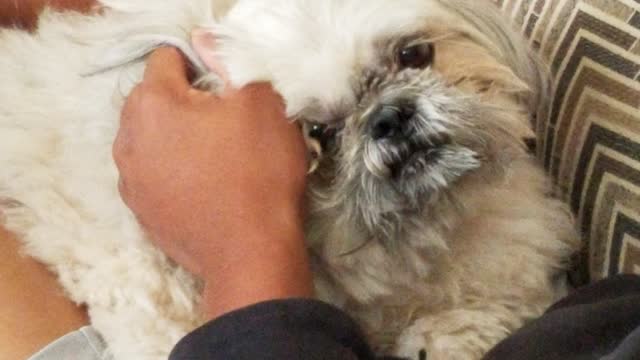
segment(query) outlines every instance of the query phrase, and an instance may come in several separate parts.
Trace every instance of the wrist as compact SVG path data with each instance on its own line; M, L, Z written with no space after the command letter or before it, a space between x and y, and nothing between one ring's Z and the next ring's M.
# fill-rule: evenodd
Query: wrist
M307 251L304 245L302 227L293 230L289 229L278 235L258 234L255 239L245 238L240 241L251 246L232 254L228 254L221 262L210 267L201 274L205 283L203 298L203 310L208 319L213 319L232 311L258 303L271 300L291 298L308 298L313 296L313 286Z

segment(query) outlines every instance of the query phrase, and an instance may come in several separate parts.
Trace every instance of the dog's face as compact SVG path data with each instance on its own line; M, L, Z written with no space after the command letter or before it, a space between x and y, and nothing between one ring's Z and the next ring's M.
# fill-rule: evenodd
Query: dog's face
M488 3L481 0L308 0L279 0L268 2L241 0L217 34L223 38L221 52L229 66L231 81L239 85L258 79L271 81L287 102L289 114L302 123L317 162L310 180L314 214L338 213L355 227L355 231L388 243L395 241L412 224L424 222L425 211L435 211L439 202L455 197L455 189L463 181L470 182L467 187L479 186L508 169L510 160L524 153L523 138L531 136L530 117L540 95L541 80L537 65Z

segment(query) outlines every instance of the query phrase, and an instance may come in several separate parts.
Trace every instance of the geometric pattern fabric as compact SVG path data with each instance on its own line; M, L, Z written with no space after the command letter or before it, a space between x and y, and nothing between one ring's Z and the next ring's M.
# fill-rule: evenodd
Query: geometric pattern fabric
M571 206L576 216L584 243L582 252L578 258L574 279L581 284L621 273L640 273L640 0L493 0L526 36L532 47L549 67L552 77L555 94L547 109L541 109L549 118L539 119L536 125L538 137L537 155L558 186L560 194Z

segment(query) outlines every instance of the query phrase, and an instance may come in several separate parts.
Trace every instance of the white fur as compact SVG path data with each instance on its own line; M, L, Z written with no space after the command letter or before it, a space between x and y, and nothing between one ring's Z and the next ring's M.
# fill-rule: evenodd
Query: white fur
M162 360L179 339L202 322L198 310L199 284L146 241L144 234L117 194L117 173L110 154L124 97L140 79L144 64L139 58L162 41L185 45L190 31L197 26L209 26L221 39L219 50L234 84L240 86L255 80L271 81L286 100L289 115L329 122L328 111L335 107L355 107L358 100L352 91L356 70L376 60L375 40L411 32L433 22L450 26L452 32L462 33L492 59L477 57L455 69L442 69L444 79L475 73L479 75L460 86L461 91L473 95L476 83L490 83L486 103L506 109L504 130L516 137L529 132L526 121L545 89L538 70L514 34L504 30L488 5L475 0L270 0L242 0L224 17L232 1L190 0L105 0L102 14L88 17L75 14L44 13L37 34L0 29L0 196L6 228L20 235L27 253L50 266L73 301L87 305L93 326L103 335L115 360ZM395 353L417 358L417 351L427 349L430 359L475 359L525 321L539 315L556 295L552 276L561 271L577 240L566 207L547 197L551 186L534 161L516 146L495 136L498 159L505 163L503 176L481 180L482 172L459 181L454 187L459 207L440 205L434 214L419 219L421 232L409 236L394 256L383 245L374 243L349 256L342 256L370 236L356 230L335 200L316 201L307 237L314 260L319 297L345 308L362 323L376 345L385 350L397 340Z

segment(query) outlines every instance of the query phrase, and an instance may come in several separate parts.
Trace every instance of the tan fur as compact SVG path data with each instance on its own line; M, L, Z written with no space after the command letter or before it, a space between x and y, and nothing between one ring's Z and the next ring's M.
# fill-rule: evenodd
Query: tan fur
M392 256L383 244L367 240L369 233L360 233L346 220L338 198L350 194L325 192L337 165L320 166L311 193L317 210L311 214L312 246L318 273L326 275L318 281L319 292L326 300L335 302L357 316L382 351L392 349L394 354L418 360L421 349L426 351L430 360L479 359L493 346L527 321L538 316L563 293L562 274L570 255L579 245L579 238L575 232L571 215L566 205L550 197L552 186L536 161L526 150L521 140L532 137L530 103L521 96L532 91L528 84L478 43L442 24L433 26L426 30L435 41L437 56L433 69L447 84L495 108L500 119L486 119L484 140L490 142L483 167L452 185L449 196L453 201L436 201L422 218L429 226L418 234L409 232L404 239L395 239L398 246Z

